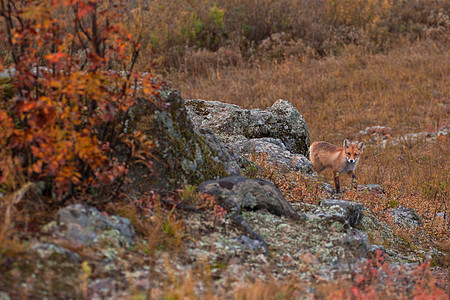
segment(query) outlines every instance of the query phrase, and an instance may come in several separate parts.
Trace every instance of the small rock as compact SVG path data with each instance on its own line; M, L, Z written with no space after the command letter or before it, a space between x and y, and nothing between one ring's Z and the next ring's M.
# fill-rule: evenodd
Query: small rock
M249 238L246 236L242 235L235 239L240 243L240 244L251 250L264 249L264 244L260 241Z
M382 186L377 184L368 184L366 185L358 185L357 188L359 191L363 191L374 192L381 194L384 194L385 192Z
M323 183L322 188L323 186L323 189L329 194L333 194L331 195L335 194L335 190L332 186L331 184L327 183Z
M8 293L0 291L0 300L11 300L11 299L8 294Z
M329 207L338 206L342 208L344 212L345 218L345 219L349 224L350 226L355 227L359 224L363 216L364 205L360 203L348 201L331 199L326 199L322 201L321 206L324 207Z
M65 207L59 210L56 215L56 221L47 224L43 229L44 232L49 233L58 238L63 238L76 245L91 245L96 242L107 241L109 246L113 244L117 246L128 246L134 244L134 240L135 232L134 228L128 219L115 216L106 216L101 213L96 208L87 206L80 204L76 204Z
M57 257L59 257L65 260L69 259L70 260L74 262L79 263L81 262L81 259L79 255L67 249L53 244L47 243L41 243L39 242L32 245L31 249L38 254L41 258L46 259L54 259Z
M394 221L394 223L401 227L406 228L412 228L423 227L423 224L419 216L414 209L401 206L396 208L395 208L388 211L393 217Z

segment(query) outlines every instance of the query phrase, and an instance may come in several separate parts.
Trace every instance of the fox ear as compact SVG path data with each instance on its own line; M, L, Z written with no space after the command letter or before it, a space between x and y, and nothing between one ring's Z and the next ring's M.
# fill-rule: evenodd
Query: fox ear
M343 144L344 148L349 148L350 147L350 143L348 139L344 139Z
M365 143L363 141L359 143L357 147L357 149L362 151L362 149L363 151L365 147Z

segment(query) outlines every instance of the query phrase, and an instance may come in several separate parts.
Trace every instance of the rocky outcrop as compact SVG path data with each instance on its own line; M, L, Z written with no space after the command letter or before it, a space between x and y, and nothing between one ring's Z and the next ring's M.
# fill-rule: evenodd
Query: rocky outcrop
M269 161L287 170L308 173L312 173L312 165L306 158L308 151L310 138L306 123L302 116L289 101L279 99L270 107L265 110L255 109L248 110L232 104L228 104L216 101L194 100L186 100L186 108L195 126L199 129L207 128L211 130L221 142L236 154L244 156L253 153L259 154L265 153Z
M133 163L130 168L130 176L132 180L132 187L139 191L147 191L151 188L166 189L176 189L188 184L195 185L207 180L215 179L229 175L224 162L228 163L229 157L222 155L208 143L207 138L196 131L186 112L184 101L177 90L164 89L159 91L160 100L151 101L144 99L139 99L126 115L122 116L118 123L126 125L124 126L117 125L115 129L127 132L139 131L145 134L156 145L152 150L152 168L151 173L146 166L140 163ZM130 151L124 146L119 155L125 154ZM116 134L120 134L118 130Z
M256 211L254 210L265 210L277 216L284 216L294 220L303 220L306 218L303 214L299 213L287 202L282 194L273 184L263 180L257 179L251 179L238 176L234 176L205 182L199 185L198 192L214 196L219 205L227 211L227 217L243 235L237 238L242 244L252 249L262 248L263 253L268 254L268 246L265 241L258 233L253 230L251 225L242 217L241 212L244 210Z

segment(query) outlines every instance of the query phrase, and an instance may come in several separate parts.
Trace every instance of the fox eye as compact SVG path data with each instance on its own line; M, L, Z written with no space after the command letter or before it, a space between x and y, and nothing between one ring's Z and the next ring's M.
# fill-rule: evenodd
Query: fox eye
M354 154L355 157L359 155L358 154Z
M352 155L350 154L352 153L347 153L348 156Z

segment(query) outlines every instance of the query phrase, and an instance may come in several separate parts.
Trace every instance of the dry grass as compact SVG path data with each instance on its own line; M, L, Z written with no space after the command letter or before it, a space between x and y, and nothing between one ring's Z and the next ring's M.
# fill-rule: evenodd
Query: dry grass
M450 118L448 103L450 95L449 81L450 75L449 43L427 42L410 43L405 40L406 46L399 47L387 54L370 54L359 48L352 46L348 47L344 55L317 60L306 57L284 61L279 63L266 61L250 66L241 66L225 68L217 68L211 65L200 74L177 72L168 75L167 79L180 90L185 98L197 98L215 100L236 104L248 108L265 108L280 98L291 101L304 116L308 124L311 135L314 140L323 139L340 142L345 137L353 135L367 126L376 125L386 125L402 133L427 128L434 125L442 124ZM434 91L439 93L438 97L433 96Z

